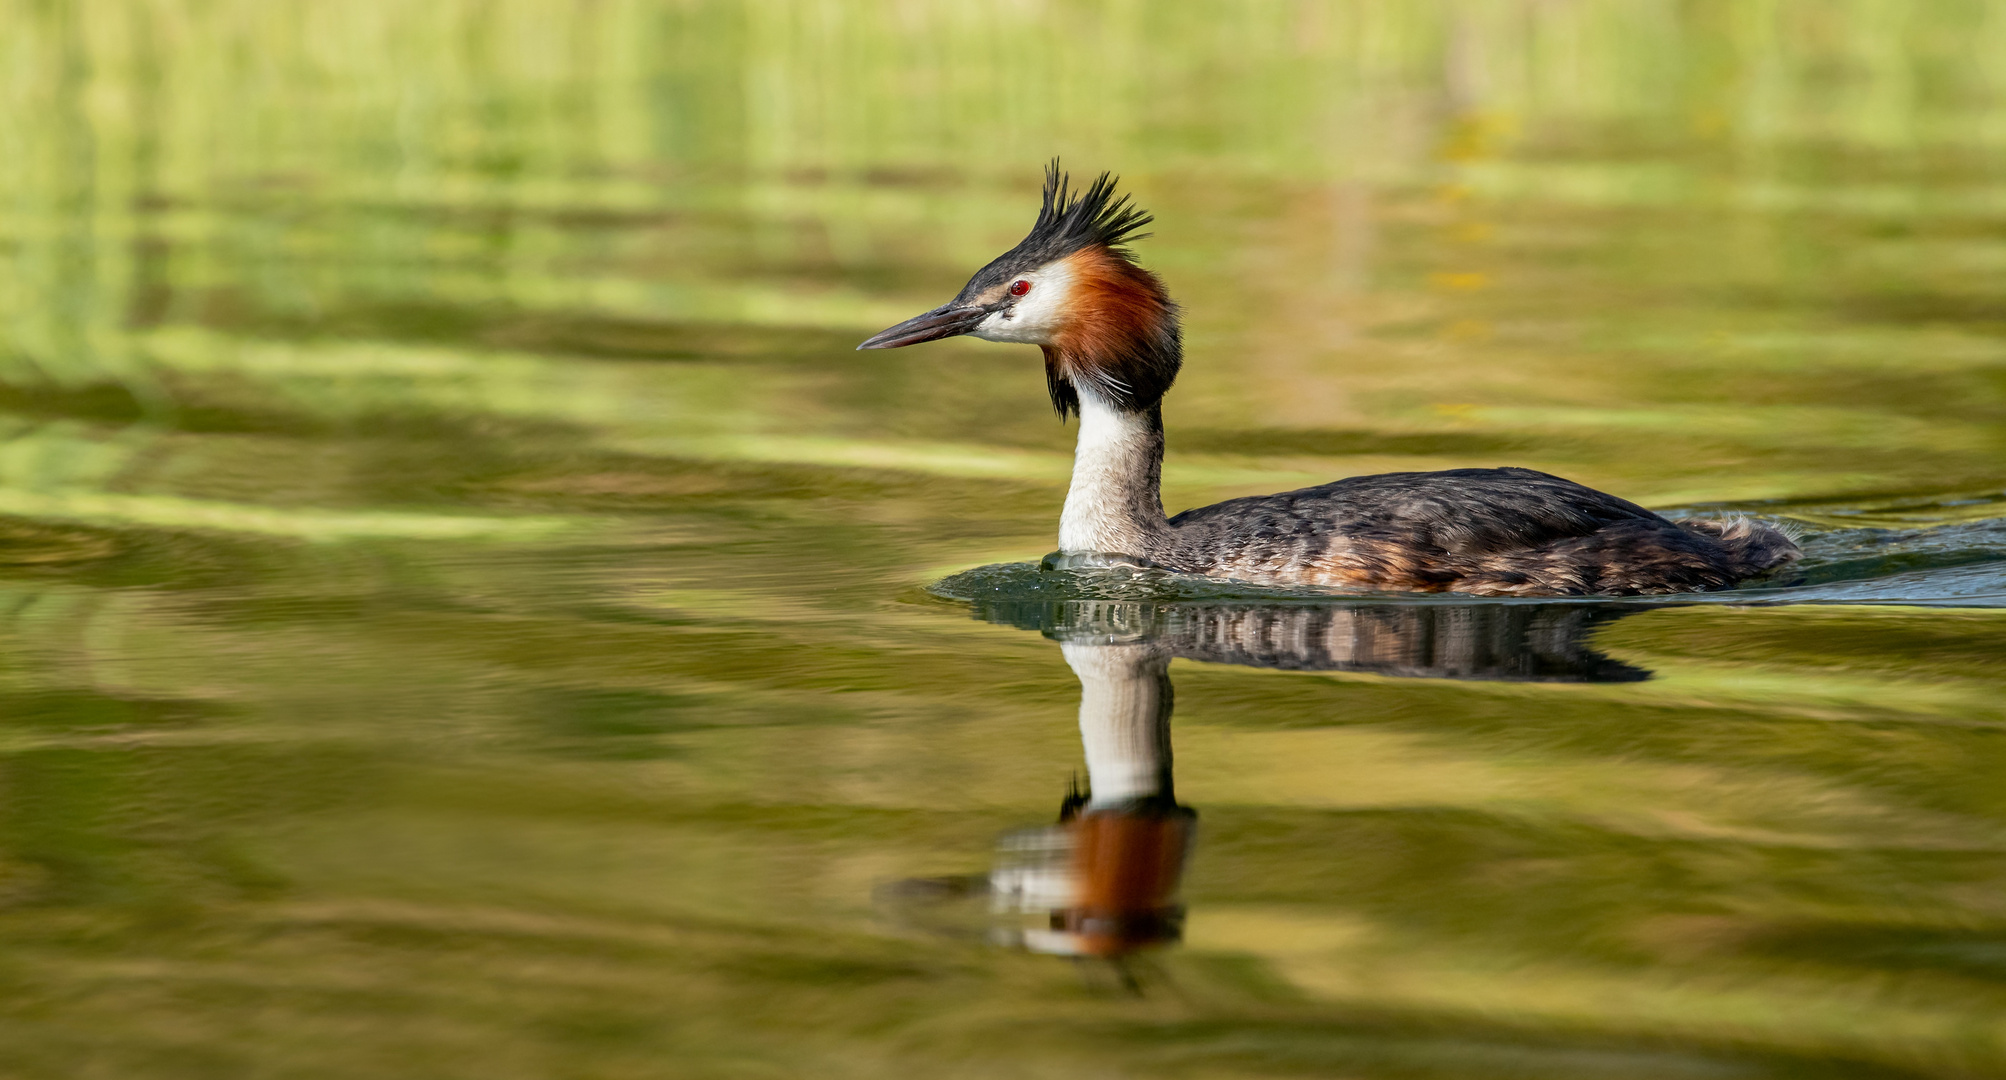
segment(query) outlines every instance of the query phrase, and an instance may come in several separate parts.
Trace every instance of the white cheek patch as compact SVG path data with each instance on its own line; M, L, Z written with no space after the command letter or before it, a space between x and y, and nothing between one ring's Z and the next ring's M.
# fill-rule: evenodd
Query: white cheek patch
M1072 269L1067 260L1062 259L1022 275L1021 279L1031 283L1031 290L1009 307L986 317L971 334L977 338L1001 342L1047 344L1061 327L1074 279Z

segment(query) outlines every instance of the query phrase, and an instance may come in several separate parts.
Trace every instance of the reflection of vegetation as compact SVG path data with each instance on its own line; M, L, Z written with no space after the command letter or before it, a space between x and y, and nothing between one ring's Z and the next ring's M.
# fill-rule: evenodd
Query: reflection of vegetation
M1028 357L972 345L879 356L846 351L856 337L928 305L1023 227L1036 165L1050 154L1126 172L1162 222L1146 247L1193 317L1169 496L1191 502L1366 469L1523 461L1658 501L1816 498L1825 522L1994 517L2000 455L1999 107L2006 24L1993 5L1854 2L1250 4L1225 12L1158 4L228 3L0 0L0 516L0 1059L9 1075L421 1075L808 1074L1111 1072L1411 1075L1638 1075L1726 1064L1779 1074L1999 1072L2001 884L1996 615L1887 609L1653 610L1602 630L1593 647L1655 676L1631 685L1417 684L1353 674L1179 670L1179 789L1208 814L1187 950L1163 962L1179 993L1127 1003L1086 998L1064 969L881 935L865 904L874 880L966 869L1003 825L1044 817L1074 758L1070 675L1045 643L897 597L940 567L1042 552L1068 458Z
M760 5L350 5L314 12L108 2L0 7L10 37L0 223L0 377L17 386L118 386L155 420L249 405L280 380L286 409L320 413L355 357L314 347L329 335L608 356L744 359L728 327L827 328L811 354L907 312L1021 226L1026 165L1055 150L1124 167L1162 213L1164 237L1151 249L1192 304L1198 409L1222 432L1270 429L1259 441L1192 437L1206 453L1267 458L1299 480L1410 455L1433 463L1508 454L1620 477L1665 501L1973 481L2001 449L1983 377L2001 299L1983 272L1997 72L1980 60L2006 48L2006 25L1985 6L1692 4L1676 18L1633 4L1303 5L1236 12L1229 35L1194 15L1092 4L986 10ZM852 359L881 415L975 456L1015 425L915 418L926 359ZM705 455L931 469L943 451L827 430L845 443L710 442ZM299 343L288 362L221 379L180 336L190 324ZM826 386L797 372L760 393L754 432L795 434ZM748 412L729 379L659 387L706 416ZM1228 228L1220 190L1280 208L1289 236ZM1172 455L1172 485L1254 487L1251 475ZM1642 288L1676 289L1677 320L1652 315ZM1570 296L1568 321L1527 322L1554 295ZM1437 295L1427 283L1469 279L1485 289ZM505 372L484 367L483 390L506 392Z

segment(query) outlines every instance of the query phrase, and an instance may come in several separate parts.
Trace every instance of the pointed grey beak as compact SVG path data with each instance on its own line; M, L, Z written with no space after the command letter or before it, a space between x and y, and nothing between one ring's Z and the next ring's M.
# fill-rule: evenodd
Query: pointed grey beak
M857 346L858 350L890 349L969 333L990 313L990 309L980 306L959 307L950 303L877 333Z

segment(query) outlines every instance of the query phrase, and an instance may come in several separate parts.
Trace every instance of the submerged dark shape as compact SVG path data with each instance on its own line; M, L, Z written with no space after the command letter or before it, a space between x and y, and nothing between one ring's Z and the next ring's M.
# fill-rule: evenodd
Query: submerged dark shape
M1048 170L1040 216L1026 239L979 271L950 303L871 337L859 349L891 348L958 335L1040 345L1053 402L1062 416L1077 411L1081 424L1072 483L1060 521L1059 549L1066 554L1114 554L1177 572L1264 584L1524 596L1645 595L1722 589L1780 567L1799 557L1797 545L1774 525L1748 519L1672 521L1632 503L1559 477L1523 468L1465 469L1356 477L1280 494L1234 500L1165 517L1159 492L1164 436L1160 406L1182 363L1178 310L1163 286L1124 246L1151 218L1117 194L1107 173L1076 195L1055 160Z

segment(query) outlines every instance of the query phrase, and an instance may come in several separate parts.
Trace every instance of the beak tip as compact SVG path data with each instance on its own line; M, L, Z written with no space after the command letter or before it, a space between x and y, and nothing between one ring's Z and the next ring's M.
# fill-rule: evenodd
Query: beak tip
M856 351L892 349L969 333L986 313L983 309L967 307L957 308L950 304L926 313L882 331L866 339L856 347Z

